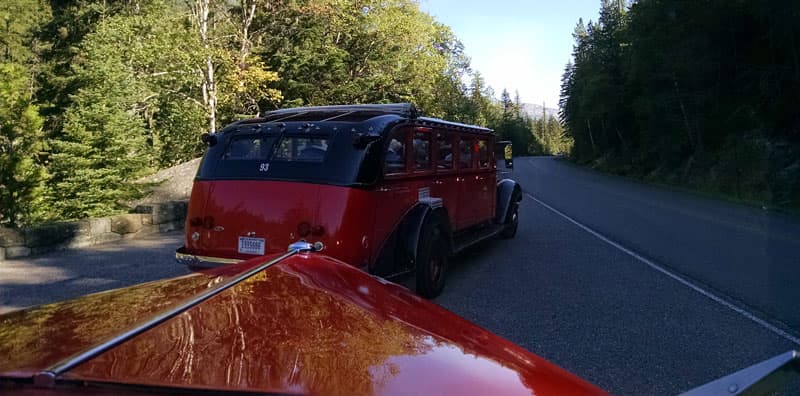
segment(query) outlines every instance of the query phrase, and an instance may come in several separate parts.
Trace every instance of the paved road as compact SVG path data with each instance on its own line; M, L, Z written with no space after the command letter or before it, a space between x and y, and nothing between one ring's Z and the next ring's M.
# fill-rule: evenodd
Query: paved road
M519 178L526 190L542 201L624 246L696 281L713 290L795 330L800 330L800 218L785 215L750 207L730 204L598 174L551 158L531 158L518 161L520 167Z
M526 195L522 203L520 228L516 239L488 241L455 258L446 290L436 302L593 382L615 394L648 395L675 394L790 349L800 349L794 339L798 337L798 292L791 285L798 285L800 228L795 220L754 209L726 204L604 176L549 158L517 158L514 175L539 202ZM63 252L30 260L0 264L0 305L18 306L52 301L88 292L186 273L170 259L181 235L172 235L72 252ZM560 212L598 233L593 235L554 211ZM675 274L685 284L654 269L647 262ZM718 302L697 291L709 292Z
M12 260L0 262L0 313L28 306L58 301L104 290L128 286L152 280L182 275L190 271L174 262L174 249L183 242L183 233L173 233L156 235L141 239L124 241L80 249L57 252L25 260Z
M645 395L669 395L684 391L790 349L800 349L800 344L794 343L724 305L650 267L646 263L591 234L527 196L522 201L519 232L515 239L487 242L460 257L458 266L451 271L446 290L436 301L451 310L592 381L615 394ZM673 258L678 265L686 250L668 256L670 247L688 249L701 257L691 263L704 263L711 258L694 241L694 228L714 232L707 222L732 221L728 218L706 216L693 220L659 212L659 207L691 213L695 202L706 212L721 216L726 205L654 188L584 170L551 158L516 159L514 177L537 199L586 225L643 256ZM737 240L736 245L706 246L706 251L761 249L747 245L746 240ZM798 333L765 316L768 322L798 338ZM673 229L664 230L660 222L664 216L673 218ZM796 265L781 282L797 279L800 267ZM800 236L800 228L782 236L781 241ZM751 209L732 206L727 208L740 216ZM752 271L742 271L741 284L749 283ZM732 270L742 263L719 263ZM673 261L655 262L671 270ZM654 245L638 245L629 241L650 241ZM675 232L663 243L658 237ZM719 235L720 242L733 238ZM774 216L756 211L756 216ZM793 302L780 300L781 306Z

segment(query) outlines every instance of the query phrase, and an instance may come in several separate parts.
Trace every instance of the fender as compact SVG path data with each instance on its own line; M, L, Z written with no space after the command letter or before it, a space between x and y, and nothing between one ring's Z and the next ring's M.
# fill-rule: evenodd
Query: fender
M452 234L447 211L443 206L441 198L424 198L419 201L411 208L406 213L395 229L383 244L377 256L379 261L375 267L374 273L381 276L392 276L414 268L421 233L426 222L432 219L436 219L443 225L446 235L445 239L448 244L448 249L452 249L452 243L451 238ZM393 266L389 267L380 264L382 258L396 257L390 260ZM400 263L408 263L408 267Z
M520 185L515 181L511 179L502 179L497 184L497 192L496 197L497 201L496 206L496 215L495 222L498 224L503 224L506 220L509 208L510 208L513 202L520 202L522 199L522 193Z
M442 198L426 198L419 201L411 210L403 221L405 227L402 238L405 240L403 244L406 253L411 259L412 266L415 265L415 260L417 256L419 241L424 225L431 220L437 220L443 225L446 236L445 239L448 243L448 249L452 248L451 233L448 214L446 210L442 205Z

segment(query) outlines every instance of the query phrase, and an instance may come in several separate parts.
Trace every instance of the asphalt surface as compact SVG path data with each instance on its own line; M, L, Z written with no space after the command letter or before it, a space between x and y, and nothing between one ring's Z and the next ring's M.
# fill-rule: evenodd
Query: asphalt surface
M799 349L800 289L800 220L760 209L721 202L593 172L554 158L517 158L511 177L519 181L527 193L520 210L520 226L516 239L486 243L457 258L446 289L436 302L617 394L674 395L790 349ZM718 298L719 302L647 265L642 259L660 266L702 291ZM617 247L592 234L543 205L555 209L605 238ZM769 328L789 334L789 340Z
M520 182L527 193L521 205L519 231L515 239L487 241L454 258L445 291L435 302L592 382L616 395L667 395L679 393L791 349L799 349L800 295L800 220L758 209L719 202L592 172L552 158L517 158L512 176ZM29 260L0 263L0 305L7 309L48 302L96 291L187 273L171 259L175 247L181 243L181 234L172 234L75 251L60 252ZM672 278L646 263L654 264L676 276ZM596 232L590 233L555 211Z
M595 173L552 158L529 158L518 161L521 170L516 175L526 190L539 199L620 244L676 271L733 300L738 301L765 316L795 330L795 336L800 328L800 218L752 207L727 203Z
M54 302L72 298L91 293L133 285L153 280L177 276L189 273L188 269L174 262L174 249L183 243L183 232L172 233L149 236L141 239L129 240L79 249L61 251L22 260L0 261L0 313L6 312L28 306Z

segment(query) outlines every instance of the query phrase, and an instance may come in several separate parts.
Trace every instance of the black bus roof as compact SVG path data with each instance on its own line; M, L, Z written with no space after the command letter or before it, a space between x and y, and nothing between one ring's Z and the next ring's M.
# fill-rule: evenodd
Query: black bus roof
M397 103L393 104L363 104L303 107L282 109L271 111L258 118L239 121L230 126L241 126L249 124L256 124L286 122L343 122L368 123L379 118L385 122L387 117L396 120L403 120L416 121L424 126L441 126L468 132L493 134L493 130L483 127L453 122L431 117L423 117L412 103Z

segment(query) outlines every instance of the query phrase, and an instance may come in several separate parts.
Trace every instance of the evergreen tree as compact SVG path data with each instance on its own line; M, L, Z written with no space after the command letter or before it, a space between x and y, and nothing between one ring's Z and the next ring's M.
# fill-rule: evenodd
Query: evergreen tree
M72 96L72 104L65 112L61 136L53 140L51 196L56 213L65 218L106 215L122 208L125 201L140 196L140 187L132 181L149 171L163 153L159 152L165 147L174 154L167 144L172 136L190 136L188 147L197 140L198 130L185 130L197 124L190 121L202 115L202 108L192 106L192 89L199 86L193 66L198 59L198 46L174 14L165 6L155 2L146 6L137 3L128 10L103 19L92 33L87 34L82 44L81 62L73 64L75 80L81 88ZM164 140L159 123L176 118L184 123L175 123ZM182 105L170 106L173 100L184 101ZM178 116L175 111L187 111Z
M505 122L518 117L518 113L514 112L513 104L511 100L509 92L504 88L501 94L500 104L502 108L502 118L504 122Z
M34 79L40 67L38 55L42 45L35 34L41 25L51 17L47 3L41 0L10 0L0 4L0 226L18 226L41 220L45 217L43 184L47 176L43 163L45 148L42 126L43 121L34 97L37 87Z
M690 185L702 189L783 205L800 206L800 171L798 147L800 120L795 109L800 88L800 58L796 43L800 42L796 19L800 14L800 3L776 3L765 0L743 1L666 2L653 0L639 0L628 7L625 1L604 0L601 6L599 21L584 28L581 21L574 32L573 63L567 65L562 79L561 118L568 134L574 141L572 158L614 171Z
M468 122L472 124L484 126L490 125L491 115L491 95L483 77L480 72L476 72L472 75L472 79L469 90L469 104Z
M517 117L522 117L523 115L523 104L521 100L520 95L518 90L516 90L514 99L513 104L513 113L517 115Z
M45 215L43 201L43 183L46 177L45 169L38 164L37 157L42 154L43 144L42 119L38 113L38 107L33 103L29 73L22 65L11 63L0 63L0 226L16 226L23 225L42 219Z
M43 0L6 0L0 4L0 58L4 62L9 63L26 64L32 66L37 66L36 58L42 46L41 41L36 37L36 33L42 24L51 18L49 5Z

